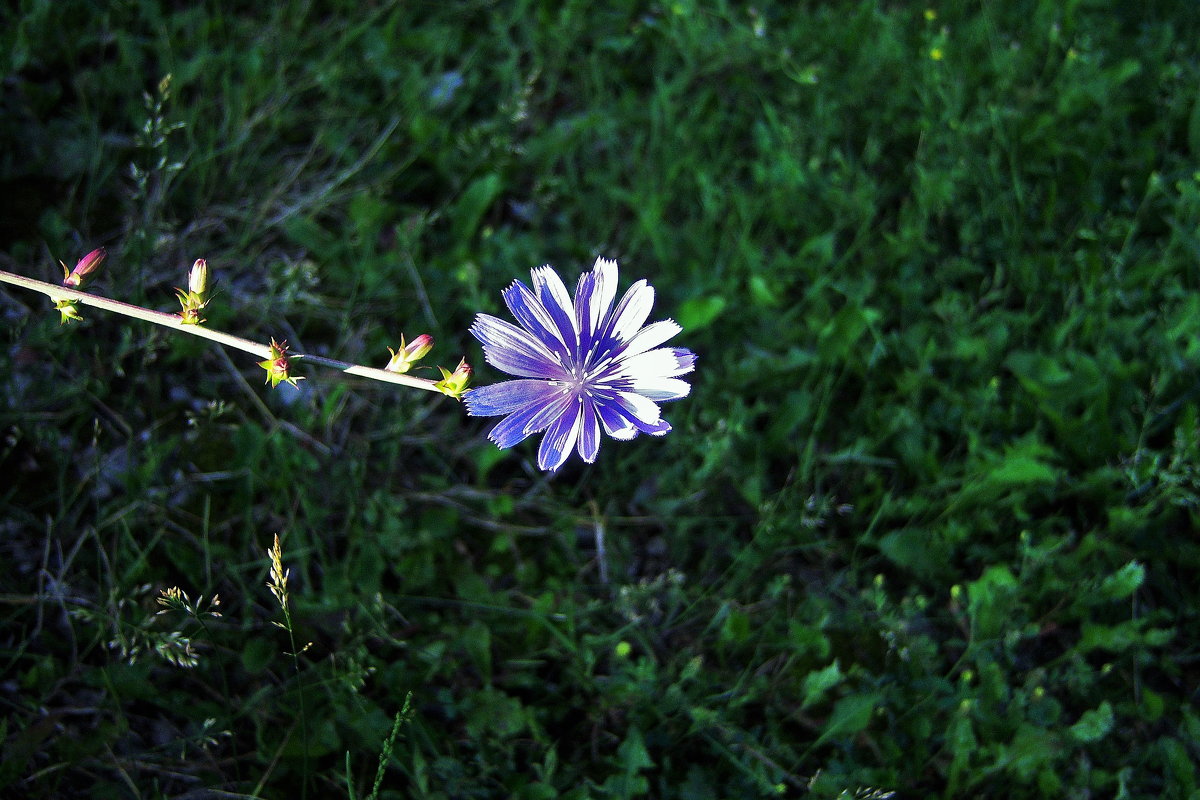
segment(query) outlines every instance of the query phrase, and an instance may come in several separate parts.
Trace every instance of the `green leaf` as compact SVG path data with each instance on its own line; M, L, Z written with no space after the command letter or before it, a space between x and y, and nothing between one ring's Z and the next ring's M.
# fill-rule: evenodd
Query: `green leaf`
M1003 759L1008 761L1010 768L1021 780L1028 781L1046 765L1054 760L1060 749L1056 736L1050 732L1029 724L1021 724L1011 742L1002 748Z
M520 700L494 688L486 688L472 696L471 702L475 704L467 715L467 730L474 740L482 740L487 733L500 740L517 735L527 727L527 718Z
M653 767L654 763L646 750L642 734L636 727L632 727L618 750L618 759L622 772L611 776L605 781L604 788L613 797L630 797L647 793L649 788L648 780L638 774L640 770Z
M474 665L479 671L486 682L490 683L492 678L491 632L489 627L479 620L474 620L466 629L462 631L459 638L463 646L469 654Z
M1142 718L1150 722L1155 722L1160 718L1164 712L1166 704L1162 695L1147 688L1143 687L1140 707Z
M738 610L730 608L723 621L720 633L721 642L743 643L749 638L751 631L749 616Z
M950 555L948 545L941 536L926 529L908 528L889 532L879 540L880 551L891 561L900 567L910 571L920 578L931 579L944 572Z
M1004 629L1010 618L1010 613L1015 603L1017 581L1008 568L1003 565L996 565L988 568L980 578L968 585L968 612L971 618L974 636L980 639L989 639L998 636Z
M825 726L824 730L816 742L817 746L832 738L852 736L866 728L880 699L880 693L876 692L861 693L847 696L838 701Z
M805 677L803 684L804 700L801 707L806 708L820 700L828 690L839 683L843 676L840 670L839 662L836 660L825 668L811 672Z
M281 649L279 643L269 636L257 636L249 639L244 646L242 653L242 666L248 673L255 674L264 670Z
M822 357L829 361L839 361L849 357L861 348L860 341L878 322L882 315L880 311L874 308L855 305L847 305L836 313L818 333L818 342Z
M799 621L792 620L789 624L789 640L796 653L802 655L812 655L815 659L823 660L828 657L831 647L828 637L817 628L803 625Z
M484 176L472 182L463 192L454 206L452 214L454 221L454 235L458 243L464 246L475 234L484 215L494 202L501 189L501 178L495 173Z
M1200 93L1197 93L1188 122L1188 144L1193 158L1200 158Z
M1128 597L1141 586L1145 578L1145 567L1137 561L1131 561L1116 572L1106 577L1100 587L1102 594L1111 599L1122 599Z
M1114 725L1114 717L1112 707L1108 701L1103 701L1098 708L1084 713L1080 718L1070 729L1071 734L1077 741L1085 743L1095 742L1105 737L1112 729Z
M639 729L635 727L630 729L625 740L618 749L618 757L624 769L628 772L633 772L654 766L654 763L645 747L643 737Z
M990 474L991 482L1003 485L1019 485L1052 482L1057 479L1057 470L1051 466L1034 458L1023 455L1013 455L1005 458L997 468Z
M723 312L727 303L723 296L710 296L688 299L682 303L676 315L676 322L686 331L695 331L708 326Z

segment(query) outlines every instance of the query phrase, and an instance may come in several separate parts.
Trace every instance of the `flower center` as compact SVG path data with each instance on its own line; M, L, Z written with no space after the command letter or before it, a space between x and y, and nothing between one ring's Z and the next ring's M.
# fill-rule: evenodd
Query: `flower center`
M585 393L588 382L588 375L585 367L578 365L574 365L570 370L570 377L564 382L568 388L573 394L578 395Z

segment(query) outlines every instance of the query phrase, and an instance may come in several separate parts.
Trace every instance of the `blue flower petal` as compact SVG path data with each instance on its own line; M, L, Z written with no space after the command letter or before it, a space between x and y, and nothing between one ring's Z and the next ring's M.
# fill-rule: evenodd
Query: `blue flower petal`
M590 402L585 402L581 410L580 429L577 444L577 449L580 456L586 463L593 463L597 457L600 441L600 428L594 404Z
M478 314L470 331L483 345L487 362L508 373L522 377L552 379L563 379L567 376L562 367L548 349L532 335L512 324L486 314Z
M464 394L463 399L470 416L492 416L512 413L532 404L544 405L550 402L560 393L560 389L543 380L529 379L519 379L470 389Z
M578 333L572 312L573 304L564 284L555 271L547 265L535 269L531 271L535 294L554 322L562 339L573 355L578 352Z
M572 351L562 337L555 322L542 304L528 287L520 281L514 281L510 287L501 293L506 304L517 320L524 328L535 336L553 353L558 356L560 361L571 357Z
M596 412L605 432L612 438L619 441L626 441L635 438L639 432L636 426L631 422L630 417L621 412L614 403L606 403L598 402L595 406Z
M560 390L559 394L540 408L538 413L529 419L525 427L532 432L537 432L548 428L551 424L570 410L572 406L578 403L574 395Z
M540 429L531 429L528 424L532 418L542 412L546 404L536 403L519 410L504 418L492 428L487 437L501 449L505 449L513 446L528 437L540 431Z
M539 467L544 470L555 471L563 464L574 448L579 433L582 403L576 401L550 425L539 447L538 456Z

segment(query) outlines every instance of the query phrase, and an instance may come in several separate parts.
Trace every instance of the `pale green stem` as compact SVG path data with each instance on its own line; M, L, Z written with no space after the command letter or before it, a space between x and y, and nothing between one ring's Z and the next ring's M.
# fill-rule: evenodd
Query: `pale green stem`
M29 278L0 270L0 281L20 286L46 295L55 301L69 299L93 307L160 325L181 332L201 337L267 359L271 357L270 349L267 345L195 324L184 323L178 314L161 312ZM435 381L313 355L290 352L288 357L340 370L346 373L385 382L393 383L442 394L441 390L435 387Z

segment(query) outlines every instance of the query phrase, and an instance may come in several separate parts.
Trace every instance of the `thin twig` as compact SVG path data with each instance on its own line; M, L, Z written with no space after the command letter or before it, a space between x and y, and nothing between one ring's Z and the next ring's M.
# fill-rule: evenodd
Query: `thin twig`
M161 312L29 278L0 269L0 281L42 293L54 300L70 299L83 304L156 324L181 332L201 337L267 359L272 357L270 346L196 324L184 323L179 315ZM435 381L323 357L298 353L289 353L290 358L340 370L345 373L442 394L442 390L435 387Z

